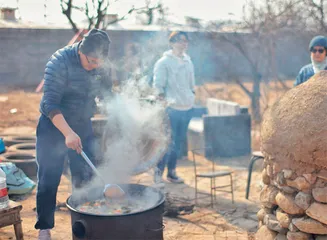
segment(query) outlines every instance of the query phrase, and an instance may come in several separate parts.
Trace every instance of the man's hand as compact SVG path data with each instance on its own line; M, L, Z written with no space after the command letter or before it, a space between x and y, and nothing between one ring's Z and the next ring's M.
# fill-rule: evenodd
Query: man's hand
M65 139L65 143L67 147L72 149L75 150L79 155L82 151L82 145L80 137L74 132L72 131L71 133L67 135Z
M51 119L53 123L56 127L65 137L65 143L67 147L77 151L77 153L79 153L80 154L82 150L82 145L80 137L72 130L61 113L54 115L52 119Z

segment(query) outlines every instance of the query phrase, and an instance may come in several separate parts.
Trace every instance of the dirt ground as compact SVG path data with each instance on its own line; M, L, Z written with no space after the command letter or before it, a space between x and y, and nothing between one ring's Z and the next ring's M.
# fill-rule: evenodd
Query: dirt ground
M252 239L252 234L256 231L257 227L256 212L259 210L258 199L260 188L260 174L257 170L252 177L250 200L245 200L245 192L247 177L247 171L243 166L247 165L249 157L234 159L240 166L236 167L223 166L227 163L222 159L219 169L224 170L230 169L234 171L234 192L235 203L233 204L231 200L231 195L226 193L217 193L217 198L213 208L210 207L210 199L200 199L198 205L192 214L180 216L177 218L172 218L164 217L164 223L165 226L164 235L164 240L176 240L185 239L192 240L213 239L220 240L224 239L233 240L241 240ZM193 166L190 160L179 161L178 174L185 179L185 184L173 184L166 182L165 190L177 197L186 198L193 202L194 198L194 179ZM37 232L34 227L36 216L35 209L35 203L36 190L23 198L13 198L24 206L21 215L23 223L24 240L31 240L37 238ZM65 208L60 208L55 214L56 225L52 232L53 240L63 240L72 239L70 219L70 212ZM57 198L58 203L64 203L70 194L70 180L65 176L63 176L59 187ZM135 182L146 185L152 185L152 173L149 172L131 179L131 182ZM15 239L13 226L0 229L0 239L3 240ZM199 188L201 192L208 193L209 188L209 184L208 180L199 180ZM205 171L210 166L208 161L201 158L200 163L199 171ZM220 179L218 183L224 185L229 183L229 177Z
M20 134L15 128L18 126L25 126L24 130L27 131L33 132L35 129L39 115L39 104L42 94L33 92L34 89L29 89L29 91L16 89L0 89L0 134L10 133L14 132ZM250 106L250 98L245 93L237 84L227 83L210 83L200 87L199 86L196 92L197 97L196 101L200 104L205 104L205 99L209 97L219 98L220 99L233 101L245 106ZM269 84L261 84L261 112L263 112L279 98L288 90L283 88L280 83L273 82ZM259 124L253 123L252 126L252 150L260 150L260 128ZM285 81L285 85L289 88L291 88L293 81ZM252 83L244 83L245 87L251 90L252 88Z
M259 209L260 173L261 165L259 161L252 177L250 200L245 200L245 192L247 180L247 167L251 156L246 156L241 158L229 159L216 159L220 169L229 169L234 171L234 183L235 203L232 205L230 193L217 193L217 199L213 208L209 207L210 199L201 199L198 205L193 213L175 218L164 218L164 236L166 240L181 240L185 239L192 240L220 240L224 239L235 240L253 239L253 234L257 227L256 213ZM34 133L39 114L38 105L41 98L41 94L19 90L3 92L0 95L0 135ZM242 90L237 85L217 84L207 84L206 89L202 88L198 90L198 100L200 101L209 96L235 101L243 105L249 105L249 100ZM177 171L185 180L185 184L173 184L166 182L165 190L177 196L186 197L190 200L194 201L194 178L193 165L189 159L185 159L179 162ZM21 214L23 222L24 240L37 239L37 232L34 228L36 214L34 210L36 189L31 194L15 200L23 204L23 209ZM53 240L66 239L72 239L70 218L70 214L66 208L61 208L55 213L56 225L52 232ZM262 105L263 110L285 91L277 84L262 90L264 94ZM70 180L63 175L58 192L57 201L63 203L70 196ZM130 181L148 185L152 185L152 173L150 172L135 177ZM13 227L0 228L0 240L15 239ZM252 130L253 150L259 150L259 138L260 134L258 125L254 125ZM202 192L209 193L209 181L204 179L199 181L199 188ZM200 157L200 171L205 171L211 164L206 160ZM218 182L223 185L228 184L229 178L223 178Z

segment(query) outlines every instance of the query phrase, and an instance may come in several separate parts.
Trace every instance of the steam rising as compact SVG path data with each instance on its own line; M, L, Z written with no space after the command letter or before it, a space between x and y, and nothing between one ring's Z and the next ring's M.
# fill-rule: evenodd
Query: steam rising
M164 151L166 147L168 139L164 119L164 104L159 102L153 103L141 99L142 93L147 88L146 83L131 81L127 81L122 88L121 93L115 95L105 106L105 112L108 117L108 123L105 130L103 142L105 150L104 155L104 164L101 170L106 174L105 178L108 183L119 183L126 182L133 173L134 169L141 166L147 168L156 161L151 161L151 157L160 157L159 153Z
M121 88L121 92L107 98L104 102L103 112L107 119L107 124L103 133L103 164L97 167L107 184L114 183L120 184L129 182L131 176L135 173L135 169L146 171L155 166L157 162L161 159L166 150L168 144L169 134L167 130L165 116L165 107L164 103L156 101L150 101L143 98L147 93L151 93L151 89L144 79L139 81L131 80L127 81ZM93 180L86 186L81 189L74 189L73 194L73 200L80 202L87 201L92 188L104 185L96 175ZM144 203L152 204L158 200L158 194L150 194L147 190L144 196Z

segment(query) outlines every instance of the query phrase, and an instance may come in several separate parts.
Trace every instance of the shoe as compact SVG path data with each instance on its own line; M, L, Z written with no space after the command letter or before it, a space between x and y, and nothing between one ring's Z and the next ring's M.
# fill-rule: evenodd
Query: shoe
M39 231L38 240L51 240L51 236L50 229L43 229L45 230L41 230Z
M184 180L176 175L176 171L174 170L169 172L168 172L167 176L167 180L173 183L184 183Z

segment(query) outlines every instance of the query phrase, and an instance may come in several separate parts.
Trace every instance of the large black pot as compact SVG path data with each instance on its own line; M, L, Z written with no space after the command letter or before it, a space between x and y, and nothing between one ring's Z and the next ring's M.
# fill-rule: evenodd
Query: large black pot
M163 193L156 189L142 185L136 184L129 184L127 185L120 185L131 199L134 197L142 197L149 203L144 211L134 213L118 215L102 215L86 213L76 210L76 207L86 201L90 201L100 199L102 196L103 187L93 188L88 191L87 199L78 198L75 196L70 196L67 200L66 204L71 213L72 230L73 234L73 240L145 240L163 240L163 222L164 204L165 198ZM148 201L147 196L151 196L154 200Z

